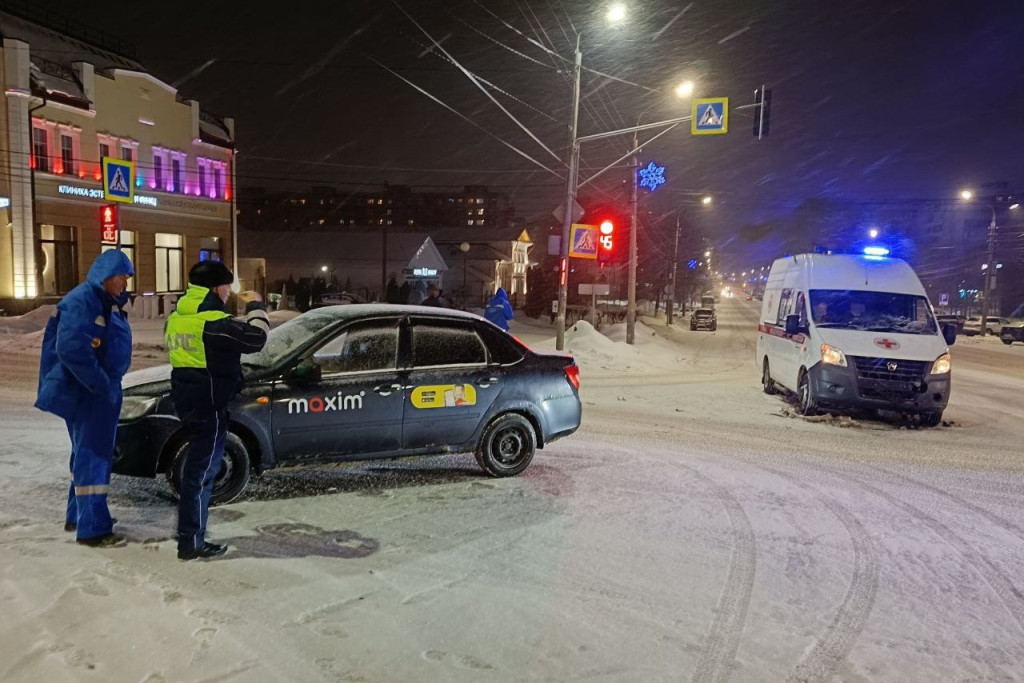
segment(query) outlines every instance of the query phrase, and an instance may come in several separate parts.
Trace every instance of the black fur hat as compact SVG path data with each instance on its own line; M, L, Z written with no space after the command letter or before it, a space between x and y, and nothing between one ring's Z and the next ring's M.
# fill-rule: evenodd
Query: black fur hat
M234 277L230 270L220 261L206 260L195 264L189 271L188 283L212 289L218 286L233 283Z

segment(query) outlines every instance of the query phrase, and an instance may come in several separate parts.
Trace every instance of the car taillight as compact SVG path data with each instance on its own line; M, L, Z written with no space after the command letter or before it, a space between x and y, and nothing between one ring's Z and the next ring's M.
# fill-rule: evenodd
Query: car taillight
M579 375L579 368L574 362L564 368L564 372L567 379L578 391L580 386Z

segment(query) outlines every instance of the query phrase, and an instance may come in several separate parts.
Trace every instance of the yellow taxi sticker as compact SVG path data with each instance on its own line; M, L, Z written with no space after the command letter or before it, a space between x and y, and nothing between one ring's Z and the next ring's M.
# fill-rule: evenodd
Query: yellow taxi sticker
M475 388L469 384L448 384L446 385L428 385L416 387L411 393L411 402L414 407L423 409L432 408L466 406L476 405L476 395Z

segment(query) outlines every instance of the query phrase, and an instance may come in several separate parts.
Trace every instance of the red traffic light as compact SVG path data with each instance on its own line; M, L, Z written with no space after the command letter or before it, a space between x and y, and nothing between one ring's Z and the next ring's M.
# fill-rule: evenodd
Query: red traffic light
M611 259L614 249L614 223L610 220L604 220L599 225L599 237L598 260L601 264Z
M106 243L113 243L117 242L118 222L118 209L116 205L105 205L101 207L100 215L101 223L101 233L102 241Z

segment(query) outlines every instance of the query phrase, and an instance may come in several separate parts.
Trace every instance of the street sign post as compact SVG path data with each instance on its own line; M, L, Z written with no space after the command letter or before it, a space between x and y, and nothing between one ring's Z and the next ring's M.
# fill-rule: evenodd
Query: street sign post
M104 198L109 201L132 203L134 199L134 187L135 171L133 162L108 157L104 157L102 161Z
M691 131L693 135L724 134L728 132L728 97L723 98L693 99L692 108Z

